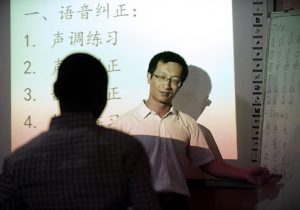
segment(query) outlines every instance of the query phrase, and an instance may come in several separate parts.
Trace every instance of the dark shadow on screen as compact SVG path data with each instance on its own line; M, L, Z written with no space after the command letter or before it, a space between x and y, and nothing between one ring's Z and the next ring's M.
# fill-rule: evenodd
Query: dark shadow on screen
M209 76L206 71L198 67L193 65L188 65L189 73L187 78L182 87L181 87L173 101L173 105L178 109L194 118L196 121L204 110L208 104L207 103L212 87L211 81Z
M209 95L211 91L212 87L211 80L207 72L202 69L198 67L193 65L188 66L189 71L189 75L183 85L180 89L173 101L173 106L183 112L189 115L197 120L202 113L206 107L210 105ZM206 140L209 147L213 153L216 159L222 159L222 157L214 138L212 134L208 128L201 124L199 125L204 135Z

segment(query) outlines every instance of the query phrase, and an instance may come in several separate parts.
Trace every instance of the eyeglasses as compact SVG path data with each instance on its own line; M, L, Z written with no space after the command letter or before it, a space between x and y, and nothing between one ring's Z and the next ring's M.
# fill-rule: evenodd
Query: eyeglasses
M169 80L172 86L180 87L181 85L182 84L180 79L178 78L173 78L175 77L171 78L167 78L169 77L163 75L159 75L152 73L153 76L158 79L159 82L165 82L165 81L169 82Z

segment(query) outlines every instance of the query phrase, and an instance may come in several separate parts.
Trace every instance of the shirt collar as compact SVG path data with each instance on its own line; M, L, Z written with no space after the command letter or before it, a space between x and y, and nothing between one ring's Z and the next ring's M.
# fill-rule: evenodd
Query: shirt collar
M143 118L145 118L150 115L153 111L148 108L145 103L145 101L144 99L140 105L139 104L138 111L139 115ZM168 113L167 112L166 116L173 114L174 114L177 118L178 116L179 111L175 108L172 106Z

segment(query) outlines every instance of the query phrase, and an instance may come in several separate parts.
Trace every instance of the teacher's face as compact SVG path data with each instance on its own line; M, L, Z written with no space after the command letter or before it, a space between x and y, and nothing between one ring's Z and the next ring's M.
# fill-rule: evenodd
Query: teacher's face
M179 84L180 86L182 68L178 63L172 62L162 63L164 62L159 61L156 69L152 75L149 72L147 76L148 82L150 86L149 100L164 104L171 105L172 101L179 89Z

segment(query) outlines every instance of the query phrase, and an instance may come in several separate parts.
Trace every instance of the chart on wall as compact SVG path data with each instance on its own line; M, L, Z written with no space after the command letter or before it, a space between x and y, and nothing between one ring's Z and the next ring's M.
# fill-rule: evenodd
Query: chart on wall
M181 54L189 64L197 66L208 72L212 81L212 91L210 97L213 103L203 114L204 123L214 134L224 158L235 159L237 154L236 147L235 97L234 82L232 18L231 0L215 0L211 1L187 0L146 1L134 0L90 0L84 1L76 0L72 1L66 0L55 1L49 0L29 0L25 1L11 0L11 70L12 150L48 128L51 117L59 114L58 103L53 93L52 86L56 78L58 67L64 57L73 52L88 52L101 60L106 67L109 74L108 105L97 122L102 125L107 125L114 121L117 117L140 103L148 97L147 70L149 61L155 54L166 50L170 50ZM226 125L215 121L216 118L226 119ZM78 101L83 96L78 95Z
M271 17L269 41L268 48L266 81L263 124L261 152L261 165L267 167L273 173L282 175L282 178L277 185L278 189L273 191L266 192L263 187L260 197L259 209L268 209L272 210L281 209L300 209L300 201L298 197L300 190L300 164L298 164L299 159L300 137L300 59L300 12L280 12L278 13L273 13ZM273 193L277 195L269 196ZM269 200L265 198L273 197Z

